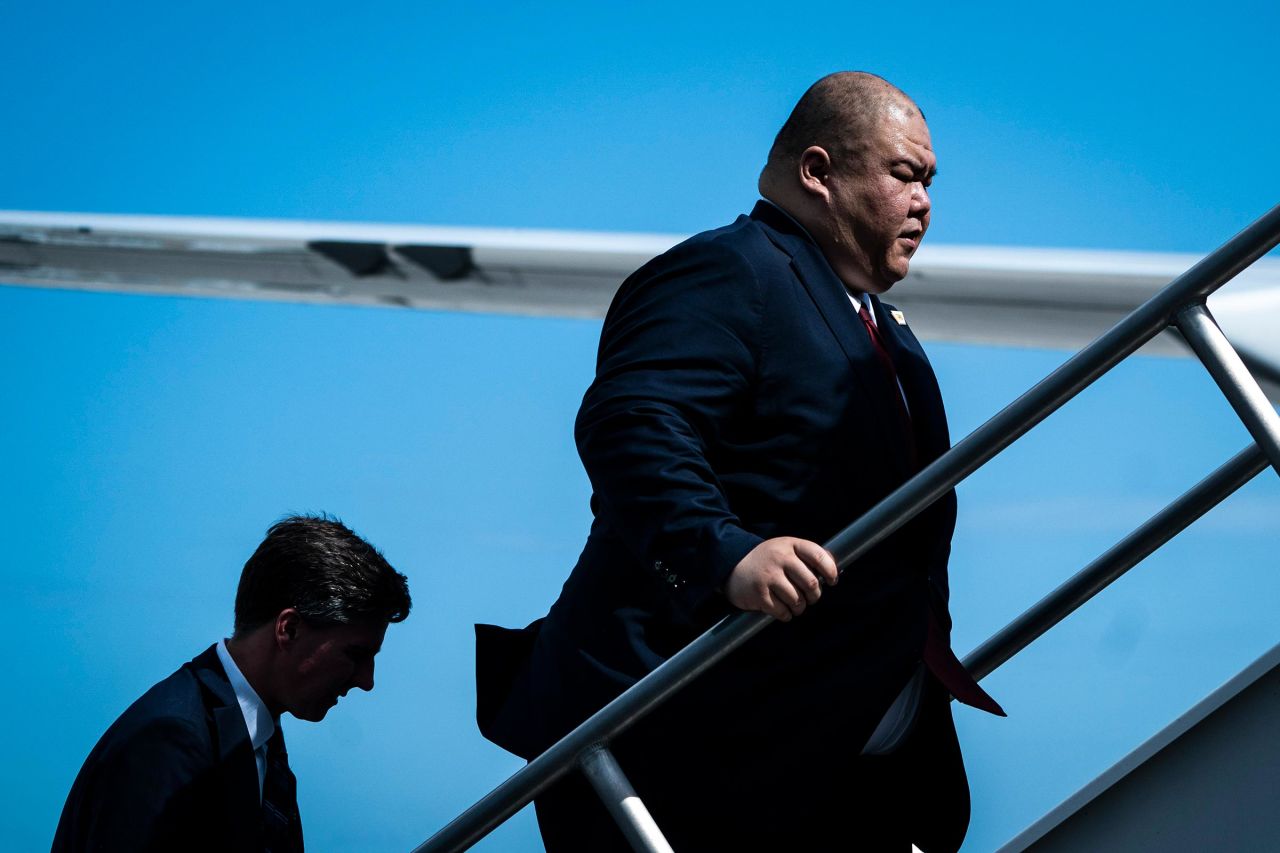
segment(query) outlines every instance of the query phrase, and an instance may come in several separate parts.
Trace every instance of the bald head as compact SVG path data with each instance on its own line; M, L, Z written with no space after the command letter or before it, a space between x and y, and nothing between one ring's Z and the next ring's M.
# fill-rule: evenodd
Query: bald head
M769 197L783 190L780 184L792 175L802 153L812 145L826 149L836 167L855 168L864 161L876 127L889 109L895 107L910 115L922 115L921 111L905 93L881 77L865 72L838 72L821 78L805 92L780 130L771 149L759 183L761 194Z
M928 190L937 169L930 134L921 111L904 93L878 76L857 72L844 72L823 77L804 94L777 136L759 183L760 194L792 216L816 243L837 276L852 293L883 293L907 275L910 260L929 226L931 206Z

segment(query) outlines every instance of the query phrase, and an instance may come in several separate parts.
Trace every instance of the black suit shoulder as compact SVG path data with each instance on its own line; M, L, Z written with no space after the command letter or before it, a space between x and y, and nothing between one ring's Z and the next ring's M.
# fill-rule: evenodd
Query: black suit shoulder
M211 693L197 674L196 659L149 689L107 729L85 761L67 799L52 846L53 852L200 849L211 849L226 838L225 822L228 818L225 768L212 709L223 700Z
M721 316L737 315L737 323L750 323L758 318L762 308L761 275L758 270L760 255L768 251L767 242L754 223L741 216L738 221L722 228L697 234L649 261L629 276L616 293L606 317L602 338L602 352L637 314L644 314L648 325L677 319L676 312L703 309ZM737 325L734 331L749 340L753 330Z
M611 305L602 330L595 380L586 392L574 428L579 453L593 486L596 515L629 553L631 563L648 567L670 586L677 609L691 613L712 598L732 567L761 540L744 529L728 505L712 466L729 427L748 414L759 378L762 353L767 341L769 275L760 268L786 262L751 219L742 217L728 226L694 236L644 265L625 281Z

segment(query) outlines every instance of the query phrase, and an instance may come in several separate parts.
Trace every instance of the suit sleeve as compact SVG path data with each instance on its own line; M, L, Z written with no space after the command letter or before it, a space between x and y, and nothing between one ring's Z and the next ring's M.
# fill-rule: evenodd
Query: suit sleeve
M576 424L577 446L595 493L597 512L616 530L638 561L668 586L678 608L689 614L718 591L740 559L762 539L744 530L729 506L713 465L725 428L748 412L755 385L763 322L763 295L753 270L739 254L712 242L681 246L650 264L625 284L610 310L602 334L595 381L586 393Z
M93 788L81 806L88 812L80 817L86 832L85 849L97 851L152 851L175 850L190 842L191 827L201 825L196 813L210 808L208 785L212 763L207 746L188 722L179 719L161 719L152 722L112 748L95 773Z

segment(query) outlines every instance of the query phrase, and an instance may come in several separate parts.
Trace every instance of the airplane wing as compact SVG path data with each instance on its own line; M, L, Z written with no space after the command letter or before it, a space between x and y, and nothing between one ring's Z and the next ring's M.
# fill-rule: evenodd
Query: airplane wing
M683 239L680 235L438 227L386 224L0 211L0 283L45 287L558 316L601 317L620 281L645 261ZM954 342L1074 349L1084 346L1200 259L1198 255L979 246L925 245L913 260L910 277L894 287L891 297L920 337ZM1274 383L1280 378L1280 261L1263 258L1212 298L1210 308L1256 373ZM1144 352L1181 354L1186 351L1175 335L1167 332L1148 345Z

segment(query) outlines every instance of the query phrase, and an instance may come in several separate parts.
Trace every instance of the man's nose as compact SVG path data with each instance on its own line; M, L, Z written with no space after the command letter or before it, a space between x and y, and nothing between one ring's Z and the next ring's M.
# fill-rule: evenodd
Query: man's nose
M931 201L927 187L922 182L918 182L914 185L912 197L912 213L922 217L928 214L931 209Z
M368 663L357 670L353 685L367 692L372 690L374 686L374 665L373 661L369 661Z

